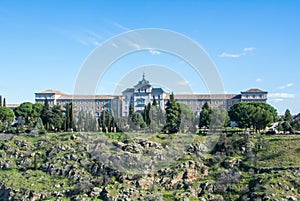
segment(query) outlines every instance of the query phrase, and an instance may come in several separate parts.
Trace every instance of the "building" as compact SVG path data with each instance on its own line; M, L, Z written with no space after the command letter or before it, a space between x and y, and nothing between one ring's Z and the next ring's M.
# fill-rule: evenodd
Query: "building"
M39 103L44 103L46 98L48 100L50 107L57 104L63 107L68 103L73 103L73 107L75 111L83 110L86 111L93 112L96 117L99 117L102 111L108 109L113 111L116 116L128 117L129 113L129 108L132 103L135 112L141 112L148 103L153 103L154 98L160 107L160 108L165 109L166 103L170 96L171 95L161 88L156 88L152 86L150 82L146 78L144 73L141 79L134 87L125 89L122 93L122 95L71 95L58 91L50 90L46 90L35 94L35 100ZM243 91L239 94L175 94L174 97L177 101L188 105L196 115L199 115L202 108L205 103L208 103L210 107L216 107L228 110L235 104L239 102L267 102L267 92L259 89L248 89L250 90Z
M121 116L121 105L122 103L121 96L105 95L72 95L66 94L62 92L53 90L46 90L41 92L35 93L35 101L38 103L44 103L46 99L47 99L50 106L57 105L61 105L63 108L67 103L72 103L73 105L73 109L76 111L84 110L85 111L91 112L97 117L99 117L102 111L108 109L114 111L116 116Z
M133 88L128 88L122 92L123 99L122 110L122 116L128 116L129 112L129 107L131 103L134 107L134 111L143 111L145 106L149 104L150 103L152 104L154 100L155 99L160 108L165 108L165 106L166 102L169 97L169 94L165 92L162 88L154 88L150 83L145 77L145 74L143 74L142 80L137 83Z

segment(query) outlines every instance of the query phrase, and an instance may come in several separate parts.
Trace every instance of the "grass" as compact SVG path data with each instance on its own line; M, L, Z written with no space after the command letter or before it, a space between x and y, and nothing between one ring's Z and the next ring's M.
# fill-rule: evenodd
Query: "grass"
M264 139L267 142L266 147L261 150L258 151L259 157L260 155L260 159L258 162L258 166L261 167L283 167L296 166L300 166L300 136L265 136Z

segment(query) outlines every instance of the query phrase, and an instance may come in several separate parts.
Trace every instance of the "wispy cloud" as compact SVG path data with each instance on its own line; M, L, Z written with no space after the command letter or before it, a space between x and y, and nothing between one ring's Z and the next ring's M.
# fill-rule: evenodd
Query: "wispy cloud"
M283 89L291 87L295 84L292 83L288 83L288 84L283 85L277 88L279 89Z
M219 54L219 57L224 58L239 58L239 57L247 55L247 52L250 52L255 50L257 48L253 47L246 47L242 49L244 50L239 53L228 53L224 52L221 54Z
M258 82L262 82L264 80L261 78L256 78L256 80L254 81Z
M272 103L278 103L283 101L283 99L281 98L276 98L272 99L267 100Z
M153 55L160 55L161 53L161 52L155 49L149 49L149 53Z
M244 55L244 53L235 54L229 53L227 53L223 52L223 53L219 55L219 57L224 58L238 58Z
M113 46L113 47L118 48L118 45L117 44L113 42L113 43L110 44Z
M257 48L254 47L247 47L243 49L244 52L248 52L253 51Z
M270 98L282 98L280 99L285 98L295 98L295 94L285 93L272 93L268 95Z
M189 85L189 82L185 80L180 80L182 81L178 81L177 84L181 86L185 86Z
M85 46L98 46L100 45L102 40L103 40L103 37L95 32L90 30L84 30L84 31L83 35L82 33L78 36L74 36L73 39L77 42Z
M111 24L118 28L124 31L127 31L132 30L114 21L110 22L113 23Z

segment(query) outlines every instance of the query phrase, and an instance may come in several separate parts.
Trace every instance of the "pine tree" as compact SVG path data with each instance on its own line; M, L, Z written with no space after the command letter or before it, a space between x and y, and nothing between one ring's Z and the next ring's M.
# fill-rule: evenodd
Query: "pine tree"
M129 109L129 119L131 120L134 114L134 109L132 104L130 104Z
M210 123L211 119L211 111L207 102L203 105L201 112L200 111L199 126L198 124L199 128L203 128L204 127L209 128Z
M157 106L157 103L155 97L154 97L153 101L152 106Z
M178 132L180 127L181 119L180 112L181 114L179 103L175 100L173 92L170 96L170 98L167 103L166 106L166 121L165 125L163 129L163 132L173 134L171 133L176 133Z
M293 118L293 116L291 114L289 109L286 109L284 116L284 121L289 122L291 122Z
M41 113L41 118L43 122L46 129L47 130L51 129L50 128L50 119L51 113L49 104L47 99L45 99L44 105L42 110Z

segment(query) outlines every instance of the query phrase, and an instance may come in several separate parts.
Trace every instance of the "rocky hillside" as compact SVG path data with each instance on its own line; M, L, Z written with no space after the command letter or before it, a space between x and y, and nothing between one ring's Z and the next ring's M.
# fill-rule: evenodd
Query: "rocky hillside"
M300 199L300 136L224 136L214 138L207 136L190 135L140 134L113 134L61 133L59 134L47 134L36 136L14 136L0 141L0 200L202 200L288 200L292 201Z

